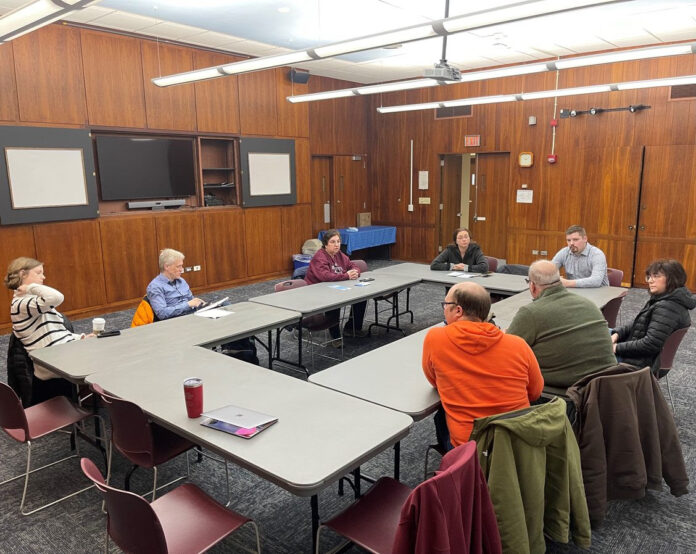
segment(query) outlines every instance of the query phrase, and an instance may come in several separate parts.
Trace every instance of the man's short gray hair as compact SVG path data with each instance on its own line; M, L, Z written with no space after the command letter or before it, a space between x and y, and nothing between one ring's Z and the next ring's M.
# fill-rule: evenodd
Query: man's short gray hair
M552 262L548 260L537 260L530 265L529 272L529 280L538 286L543 286L553 284L560 282L560 275L558 267Z
M165 265L170 265L181 260L185 258L184 254L180 252L170 248L166 248L160 251L159 258L159 266L160 272L164 271Z

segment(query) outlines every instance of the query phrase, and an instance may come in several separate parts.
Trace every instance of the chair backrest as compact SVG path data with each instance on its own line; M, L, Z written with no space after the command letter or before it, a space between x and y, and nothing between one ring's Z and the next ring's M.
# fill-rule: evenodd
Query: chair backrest
M93 482L95 486L105 497L107 513L107 529L110 537L124 552L141 553L167 553L166 539L163 530L155 512L147 501L136 494L118 489L106 484L102 474L93 462L86 458L81 458L81 467L85 475Z
M616 327L616 323L618 315L623 299L623 297L611 299L604 307L602 307L601 311L610 328Z
M358 259L353 259L355 260L351 260L354 265L358 267L360 273L363 273L368 271L368 267L366 262L364 260Z
M24 431L24 441L28 440L29 436L28 424L25 412L19 398L15 392L10 386L0 381L0 426L4 429L20 429ZM14 434L12 438L17 438Z
M607 273L610 286L614 286L618 287L621 286L624 273L622 270L611 268L607 268Z
M472 545L471 551L500 552L501 548L495 513L480 465L475 442L470 441L448 452L443 458L439 469L434 476L417 486L411 493L402 508L399 526L394 541L393 552L455 551L457 546ZM477 538L471 533L471 529L478 529ZM472 544L471 539L478 540L480 544Z
M152 467L154 452L151 424L148 418L139 406L129 401L123 400L105 393L98 385L91 385L94 392L100 396L109 413L111 424L112 440L115 447L125 456L135 464L146 467Z
M486 256L484 257L486 258L488 265L488 270L491 272L495 272L497 271L498 263L498 259L494 257Z
M7 359L7 382L14 391L16 392L25 408L32 405L34 367L33 362L22 342L12 333L10 333L8 346Z
M275 284L274 287L275 292L279 292L292 289L298 288L307 285L307 282L303 279L292 279L286 280Z
M659 370L670 370L672 366L675 355L682 340L688 330L688 326L674 331L667 339L664 344L660 353L660 359Z
M158 319L152 308L148 298L145 295L137 307L132 319L131 327L135 327L149 324L159 320Z

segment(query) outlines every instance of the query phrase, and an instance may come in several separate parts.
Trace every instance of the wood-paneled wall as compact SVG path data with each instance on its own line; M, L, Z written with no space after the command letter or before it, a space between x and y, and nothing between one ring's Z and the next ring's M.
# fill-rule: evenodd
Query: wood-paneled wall
M142 212L103 216L95 220L0 227L0 266L21 255L34 257L46 263L47 283L64 292L66 300L61 309L74 315L97 314L135 304L144 293L147 283L158 273L157 258L160 248L171 247L184 252L186 268L200 265L202 269L185 276L195 290L202 291L288 274L292 267L291 257L312 234L311 209L310 156L317 149L332 155L366 153L368 116L364 101L356 114L354 104L342 103L332 107L331 121L323 120L312 128L309 105L287 103L286 96L305 93L332 81L312 76L309 84L290 83L287 67L162 89L152 84L151 77L237 61L240 57L56 23L0 47L0 124L71 127L209 136L263 136L295 139L297 202L295 206L243 209L236 207L195 208L162 213ZM0 309L0 331L8 328L10 314ZM331 85L340 88L352 84L341 81Z
M553 89L555 85L555 73L542 74L388 94L371 99L369 128L375 130L371 137L374 206L373 221L397 225L399 240L393 254L405 259L428 261L437 255L440 193L440 156L453 153L510 152L510 174L506 197L499 200L506 203L507 245L505 256L510 263L529 263L537 257L531 250L545 250L551 257L564 243L564 230L571 224L585 224L591 241L606 250L609 265L625 270L624 282L629 282L635 261L636 284L640 284L645 256L638 262L633 250L642 243L636 230L638 205L643 170L642 154L644 146L696 145L696 99L670 101L667 87L558 98L558 109L619 108L643 103L651 108L637 113L621 111L559 119L552 99L474 106L470 117L435 120L433 110L380 115L376 111L377 106ZM692 55L560 71L558 88L693 74L696 70L696 56ZM680 226L696 219L694 202L680 202L676 191L669 187L669 168L663 169L664 187L660 192L671 211L660 215ZM414 183L419 170L430 171L430 187L425 191L414 188L414 212L407 212L409 193L409 140L414 139ZM682 260L689 265L690 286L696 287L696 268L686 246L696 250L696 236L690 235L680 251ZM525 183L534 194L533 204L517 204L516 191ZM556 165L545 162L551 150L553 131L549 121L555 117L559 120L555 140ZM519 152L532 151L536 158L532 168L520 168L517 163ZM481 147L465 147L464 135L481 135ZM429 196L431 205L418 205L418 196ZM696 182L696 170L688 163L690 181ZM538 124L529 126L528 116L535 116Z

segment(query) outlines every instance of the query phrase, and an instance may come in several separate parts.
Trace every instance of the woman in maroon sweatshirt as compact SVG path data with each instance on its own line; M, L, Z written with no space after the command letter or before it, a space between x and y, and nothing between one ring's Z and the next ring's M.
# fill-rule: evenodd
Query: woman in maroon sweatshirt
M353 280L358 279L360 272L357 266L340 250L341 242L340 233L334 228L324 233L322 237L322 248L316 252L311 261L304 280L309 284L331 281ZM351 314L343 329L343 335L350 336L364 337L368 334L362 328L366 306L366 302L362 301L353 305L351 309ZM328 311L326 317L336 320L336 325L329 329L331 335L334 339L332 345L336 347L342 346L338 324L339 325L340 309Z

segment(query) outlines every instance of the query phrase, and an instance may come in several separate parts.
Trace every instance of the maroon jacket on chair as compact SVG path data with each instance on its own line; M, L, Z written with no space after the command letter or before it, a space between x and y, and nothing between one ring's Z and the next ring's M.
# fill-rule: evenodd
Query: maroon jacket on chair
M496 518L490 498L487 485L480 467L475 442L470 441L448 452L443 458L438 472L430 479L420 484L410 495L403 507L393 547L393 554L457 554L480 553L493 554L502 552L501 543Z

